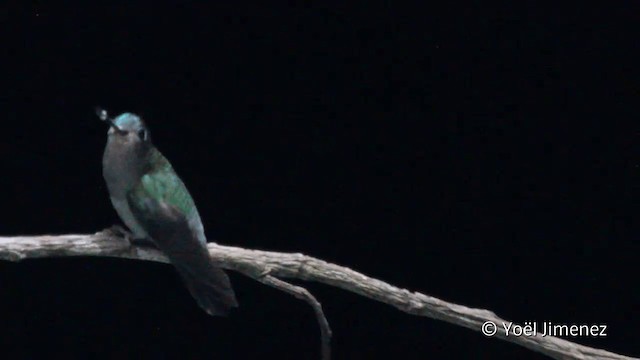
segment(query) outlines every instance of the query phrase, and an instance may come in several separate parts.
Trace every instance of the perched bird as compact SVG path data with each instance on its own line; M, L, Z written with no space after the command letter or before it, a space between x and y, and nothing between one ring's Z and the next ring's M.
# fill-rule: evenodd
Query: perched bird
M103 157L103 175L107 185L112 204L121 219L134 235L130 240L139 242L150 241L162 251L176 268L190 292L201 308L211 315L226 315L231 308L238 306L233 289L225 272L213 263L206 248L206 240L202 222L194 202L187 189L168 161L152 143L148 129L140 117L131 113L124 113L114 118L109 118L105 110L97 109L98 117L110 125L107 142Z

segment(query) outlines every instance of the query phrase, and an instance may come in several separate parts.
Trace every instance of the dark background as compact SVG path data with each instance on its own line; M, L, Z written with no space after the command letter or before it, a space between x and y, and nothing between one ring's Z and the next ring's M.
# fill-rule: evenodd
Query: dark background
M274 6L249 4L164 6L156 4L61 9L44 3L2 8L2 139L0 143L2 235L92 233L120 221L109 203L100 165L107 129L92 111L97 104L116 114L128 110L142 115L150 126L154 142L171 161L196 200L209 238L222 244L306 254L349 267L399 286L467 306L490 309L509 320L608 325L607 338L578 338L576 342L638 357L638 225L634 220L637 176L638 107L637 8L603 5L599 8L476 3L411 7L365 2L360 5ZM7 358L49 355L162 358L176 356L236 359L270 355L290 359L318 359L318 329L312 310L303 302L231 272L241 307L227 318L211 318L198 308L171 267L159 264L101 258L61 258L0 264L0 340ZM335 288L299 282L319 298L334 332L333 345L335 359L408 359L545 358L523 348L436 320L410 316L390 307Z

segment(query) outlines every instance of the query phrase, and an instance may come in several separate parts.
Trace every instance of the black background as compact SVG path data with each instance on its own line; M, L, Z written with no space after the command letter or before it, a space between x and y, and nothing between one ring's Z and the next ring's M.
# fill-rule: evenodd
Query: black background
M344 265L393 284L467 306L490 309L509 320L608 325L607 338L578 338L576 342L638 357L638 228L632 203L636 197L638 75L636 9L603 4L600 8L470 3L411 7L365 2L359 5L175 5L144 4L121 6L59 8L44 4L2 9L3 82L0 157L2 173L1 235L91 233L120 221L109 203L100 162L108 128L96 118L92 109L99 104L114 114L129 110L145 117L156 145L169 158L195 198L210 240L243 247L302 253ZM305 303L232 272L231 277L242 307L227 318L211 318L199 309L170 266L134 261L92 258L62 258L0 264L0 341L8 358L48 355L162 358L176 356L236 359L270 355L294 359L318 359L318 331L313 312ZM390 307L335 288L300 282L320 299L334 332L333 344L335 359L406 359L545 358L523 348L436 320L410 316Z

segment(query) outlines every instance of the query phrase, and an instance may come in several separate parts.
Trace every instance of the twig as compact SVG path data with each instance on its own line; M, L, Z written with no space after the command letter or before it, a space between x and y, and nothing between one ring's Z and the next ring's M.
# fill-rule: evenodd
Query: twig
M471 308L447 302L427 295L398 288L382 281L367 276L350 269L297 253L282 253L253 250L218 245L211 243L208 247L213 260L222 267L240 272L259 281L263 281L265 272L271 277L286 278L293 278L324 283L391 305L406 313L438 319L477 331L482 331L482 325L488 321L498 324L509 323L489 310ZM68 256L104 256L164 262L169 262L160 252L152 249L130 247L127 242L108 233L100 232L92 235L30 236L0 237L0 260L18 261L29 258ZM497 333L493 337L512 342L555 359L598 360L639 359L585 346L552 336L508 336L502 326L497 326Z
M330 346L331 330L328 322L323 312L321 305L309 291L301 287L290 284L282 280L276 278L266 273L258 280L263 283L290 294L299 299L306 301L313 309L315 313L320 327L321 335L321 358L324 360L329 360L331 357Z

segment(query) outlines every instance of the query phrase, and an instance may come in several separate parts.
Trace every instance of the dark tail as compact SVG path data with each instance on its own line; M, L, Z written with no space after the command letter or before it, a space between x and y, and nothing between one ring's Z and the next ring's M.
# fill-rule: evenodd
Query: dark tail
M221 268L214 267L207 252L203 249L203 254L196 256L192 253L185 259L177 259L175 255L170 257L172 262L176 267L184 282L191 294L195 299L200 307L210 315L215 316L226 316L230 309L238 306L230 281L226 273Z

